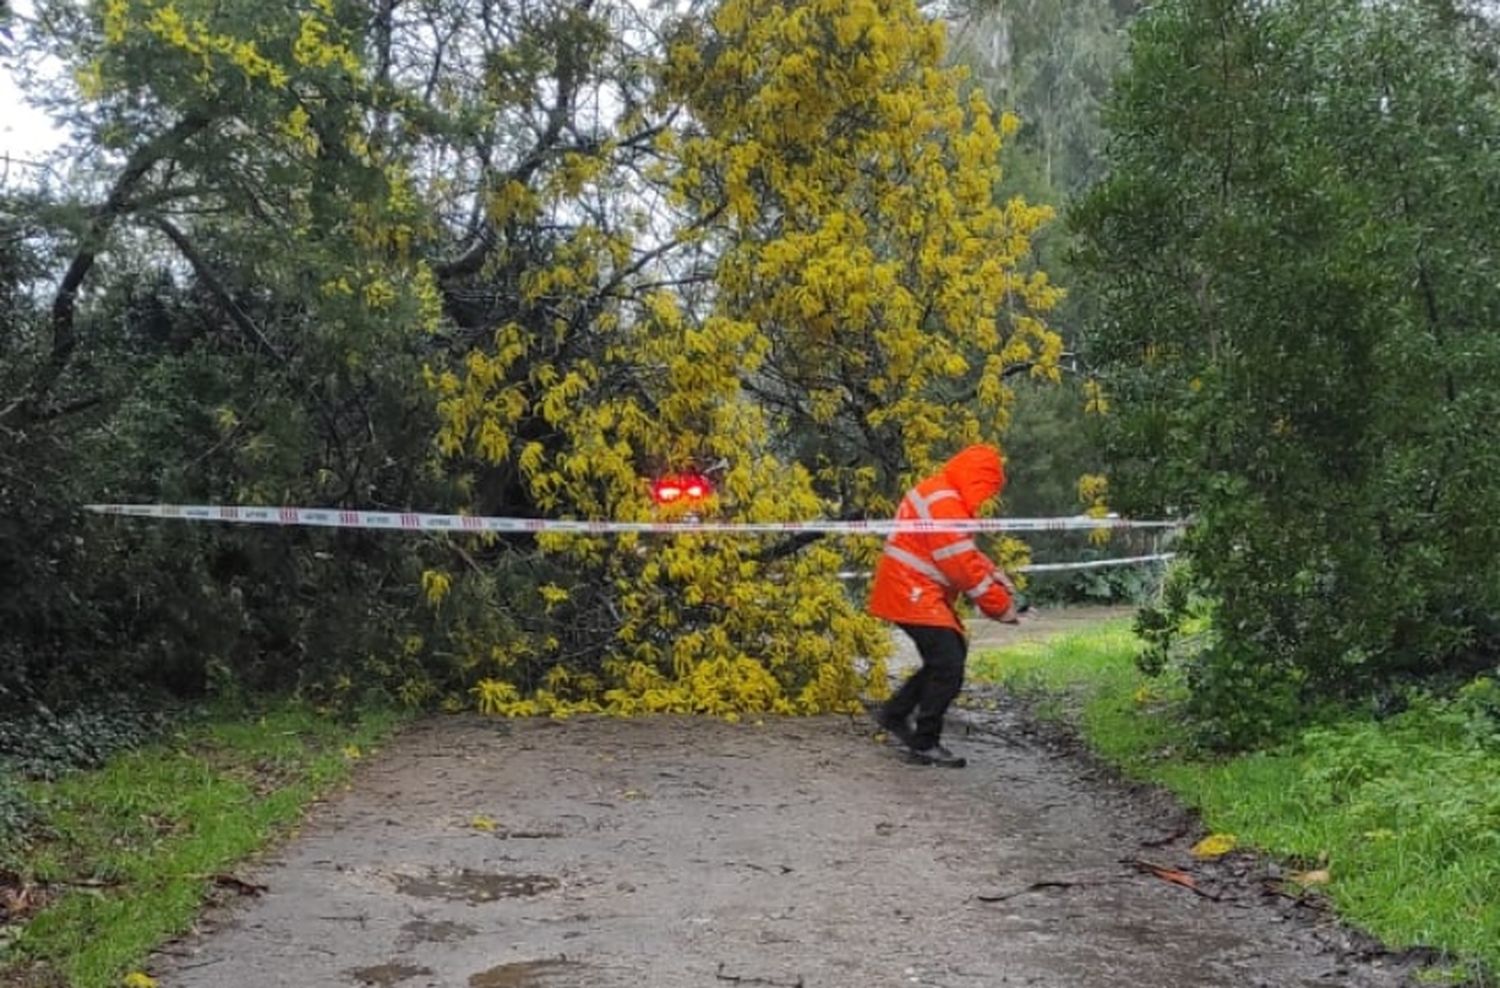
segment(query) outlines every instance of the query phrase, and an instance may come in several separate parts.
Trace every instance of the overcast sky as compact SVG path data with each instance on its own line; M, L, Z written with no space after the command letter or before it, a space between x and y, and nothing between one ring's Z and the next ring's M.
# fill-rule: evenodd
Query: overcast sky
M60 143L62 136L44 113L27 105L16 82L11 64L7 61L0 61L0 154L22 159L31 159L53 149ZM33 9L32 0L17 0L11 5L22 22L31 16ZM21 30L21 24L16 24L16 34Z

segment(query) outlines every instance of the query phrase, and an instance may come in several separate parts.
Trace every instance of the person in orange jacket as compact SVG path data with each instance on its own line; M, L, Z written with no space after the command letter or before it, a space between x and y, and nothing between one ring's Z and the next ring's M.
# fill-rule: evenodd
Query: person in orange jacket
M1006 623L1017 623L1016 591L1005 573L977 548L970 532L894 532L887 540L872 582L869 610L873 615L897 624L912 639L921 657L921 666L889 701L871 711L878 725L906 745L915 761L959 768L967 762L940 744L944 715L962 687L968 647L964 626L954 607L958 594L963 594L987 616ZM896 514L896 520L974 519L982 504L1001 493L1005 479L1000 453L989 445L970 445L907 493Z

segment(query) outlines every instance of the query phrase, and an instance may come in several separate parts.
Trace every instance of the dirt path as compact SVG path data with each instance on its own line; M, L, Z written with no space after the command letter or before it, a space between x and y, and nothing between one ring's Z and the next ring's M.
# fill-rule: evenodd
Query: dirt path
M1402 983L1393 959L1354 952L1355 941L1317 912L1262 893L1246 862L1191 867L1213 900L1139 872L1122 858L1188 866L1187 832L1161 846L1145 846L1185 828L1184 817L1158 797L1131 791L1033 728L1003 699L997 712L963 712L953 738L971 756L968 770L912 767L850 719L772 720L760 725L677 718L510 723L467 718L432 720L409 731L358 775L354 789L317 811L300 837L250 877L269 886L266 894L207 918L214 929L177 945L155 965L163 986L474 986L478 988L728 988L732 986L1069 986L1392 986ZM1074 882L1070 887L1029 888L1034 882ZM476 816L495 821L493 831L474 827Z

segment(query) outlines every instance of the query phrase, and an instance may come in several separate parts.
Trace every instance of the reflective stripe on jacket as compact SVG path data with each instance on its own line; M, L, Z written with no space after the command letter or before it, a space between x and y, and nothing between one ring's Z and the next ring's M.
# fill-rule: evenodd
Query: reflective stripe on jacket
M1007 577L977 548L970 534L954 532L903 532L890 535L875 571L869 608L873 615L898 623L948 627L964 632L954 605L959 594L964 594L986 615L999 618L1011 608L1012 599ZM899 520L972 519L980 506L1003 489L1004 477L998 452L987 446L971 446L950 460L939 472L923 481L908 493L895 516Z

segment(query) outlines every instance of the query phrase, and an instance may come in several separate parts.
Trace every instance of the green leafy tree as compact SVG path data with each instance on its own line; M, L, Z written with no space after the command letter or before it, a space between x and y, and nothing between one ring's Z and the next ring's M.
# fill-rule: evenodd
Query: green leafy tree
M1166 611L1145 621L1164 643L1196 595L1213 602L1215 639L1189 666L1195 701L1213 740L1253 740L1308 700L1368 688L1401 673L1436 671L1494 645L1500 611L1500 439L1490 404L1500 382L1500 282L1493 276L1500 216L1500 108L1493 69L1473 21L1435 3L1310 0L1264 5L1227 0L1176 0L1143 14L1132 31L1131 63L1111 110L1112 172L1076 212L1081 256L1104 313L1085 341L1115 409L1108 420L1117 503L1132 511L1190 514L1195 522L1185 545L1194 583L1169 596Z
M38 97L74 127L68 181L40 187L18 206L18 253L29 262L6 340L0 431L8 551L4 564L20 590L6 599L20 617L5 627L6 679L29 690L94 688L123 677L193 690L222 675L264 687L320 683L426 691L407 641L420 639L419 581L430 545L330 534L148 529L87 522L77 511L81 501L111 499L410 504L440 500L451 487L429 467L431 412L417 383L423 340L443 318L436 278L414 249L423 224L402 153L382 137L383 91L366 65L372 19L358 7L313 2L299 8L112 0L95 5L41 4L21 46L25 57L60 60L69 71Z

